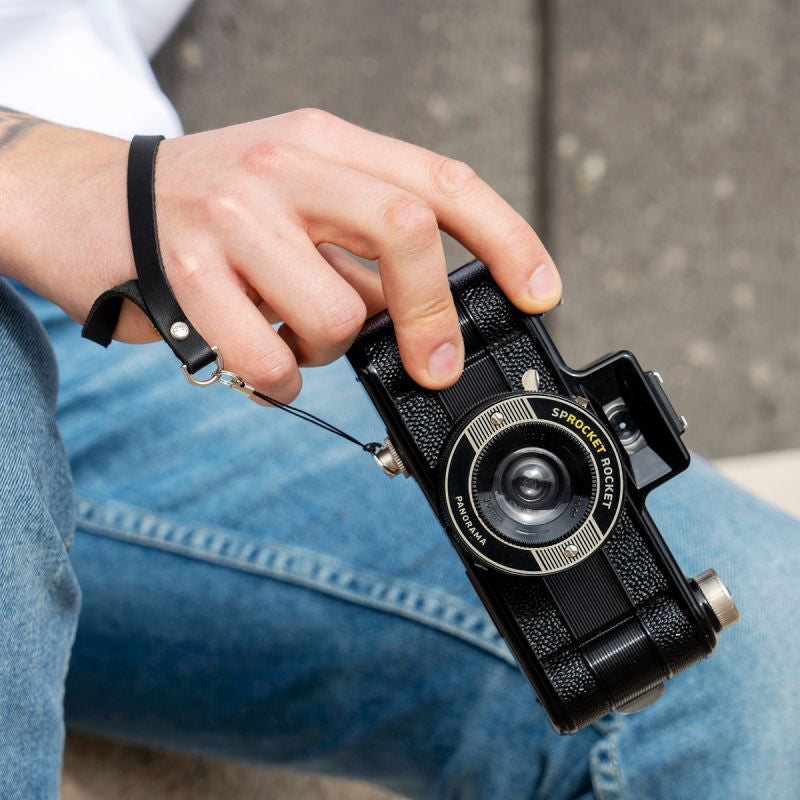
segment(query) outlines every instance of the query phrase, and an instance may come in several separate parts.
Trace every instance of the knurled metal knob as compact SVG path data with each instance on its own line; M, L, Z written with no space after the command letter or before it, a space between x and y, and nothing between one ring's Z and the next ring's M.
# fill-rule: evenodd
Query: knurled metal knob
M717 619L722 631L739 620L740 615L730 592L714 570L708 569L695 576L694 581Z
M384 440L384 446L372 454L375 460L387 476L394 477L398 475L402 475L407 478L409 474L405 465L402 460L391 439L387 437Z

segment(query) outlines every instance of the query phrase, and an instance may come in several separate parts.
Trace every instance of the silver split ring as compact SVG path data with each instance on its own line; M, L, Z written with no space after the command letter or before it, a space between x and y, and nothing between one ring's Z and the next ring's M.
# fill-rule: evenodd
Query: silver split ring
M212 346L212 351L215 356L215 368L211 375L205 379L197 379L190 373L186 364L182 364L182 371L188 382L192 385L200 388L204 388L212 385L219 380L224 368L224 362L223 357L217 346Z

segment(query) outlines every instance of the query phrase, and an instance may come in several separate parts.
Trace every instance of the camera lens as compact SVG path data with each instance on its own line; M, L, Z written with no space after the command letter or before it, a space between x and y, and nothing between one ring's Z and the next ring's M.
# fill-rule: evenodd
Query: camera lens
M526 448L511 453L504 458L496 469L492 489L499 506L512 518L525 525L538 525L551 520L561 512L569 495L570 479L563 462L555 455L536 448Z
M558 477L551 464L547 463L544 459L533 456L525 456L516 459L507 469L503 479L504 488L518 502L535 508L547 504L547 502L557 490L559 485Z
M483 519L497 534L515 543L527 546L542 545L566 536L582 522L588 512L594 490L593 473L589 455L576 437L553 425L533 422L515 426L495 436L477 458L472 473L472 491L476 508Z
M606 409L609 422L621 444L627 451L631 452L635 451L643 440L641 431L634 421L628 408L623 402L619 402L611 405Z
M443 452L437 490L438 508L451 536L482 564L505 572L522 575L548 575L574 567L598 549L617 523L626 496L621 449L610 430L605 413L596 417L589 408L556 394L526 392L491 398L465 415Z

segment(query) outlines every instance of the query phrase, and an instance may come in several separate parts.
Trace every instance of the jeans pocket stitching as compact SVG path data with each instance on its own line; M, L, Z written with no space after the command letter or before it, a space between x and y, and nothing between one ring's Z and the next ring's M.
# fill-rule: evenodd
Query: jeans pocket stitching
M453 596L408 582L383 577L301 548L255 542L229 529L182 522L164 515L114 501L98 501L81 495L77 500L78 528L88 533L155 548L225 567L291 583L381 611L398 615L456 637L485 651L510 664L516 663L488 617L481 610L470 607Z

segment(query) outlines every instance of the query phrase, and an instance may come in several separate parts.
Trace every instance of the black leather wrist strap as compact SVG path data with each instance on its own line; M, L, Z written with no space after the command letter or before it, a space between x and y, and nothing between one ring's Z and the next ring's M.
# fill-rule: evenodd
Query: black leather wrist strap
M129 281L103 293L94 303L85 323L82 335L104 346L110 344L119 316L123 300L127 299L133 302L147 314L158 332L185 366L188 373L192 374L217 360L217 354L191 324L175 299L163 267L158 239L155 199L155 173L157 150L164 136L135 136L130 144L127 178L128 211L131 240L138 280Z
M375 457L382 444L374 442L363 442L316 415L270 397L251 386L235 373L225 370L222 356L216 347L210 347L186 317L171 290L162 262L158 238L155 198L155 175L157 150L164 136L135 136L130 145L127 176L127 191L129 223L133 255L138 277L105 292L96 299L84 324L82 335L106 347L111 343L118 321L123 301L127 299L134 303L148 316L158 332L182 363L184 374L194 386L207 387L218 382L246 395L254 396L294 416L353 443ZM216 367L210 377L203 379L191 377L199 370L213 363Z

